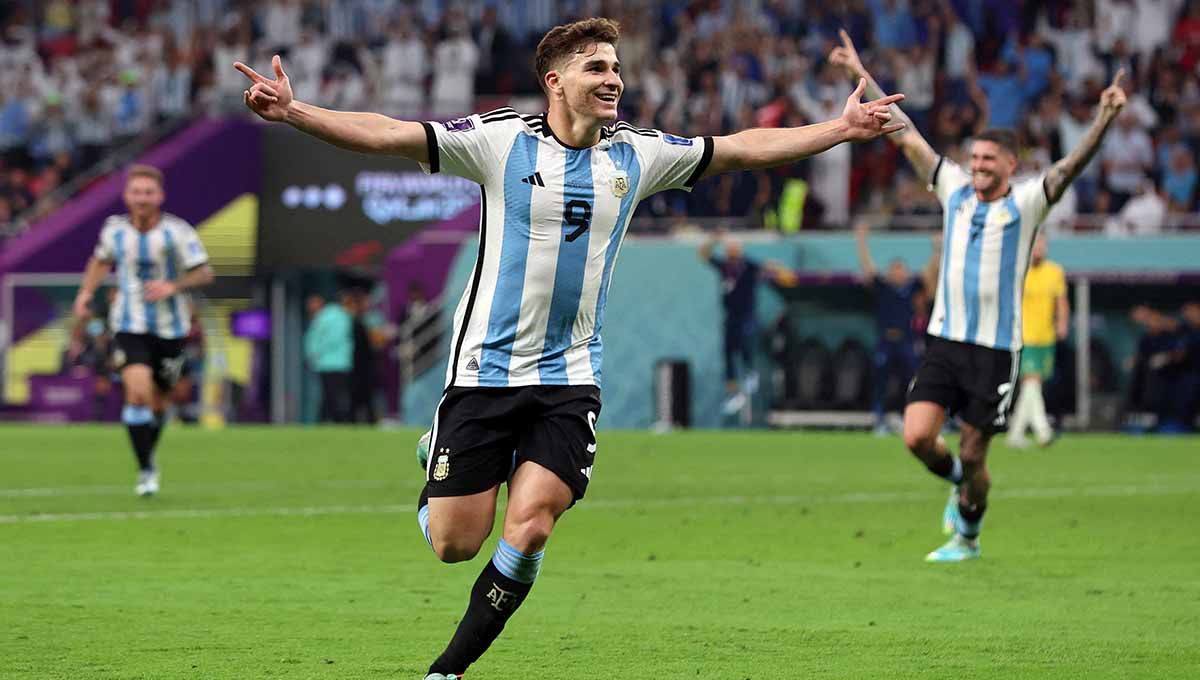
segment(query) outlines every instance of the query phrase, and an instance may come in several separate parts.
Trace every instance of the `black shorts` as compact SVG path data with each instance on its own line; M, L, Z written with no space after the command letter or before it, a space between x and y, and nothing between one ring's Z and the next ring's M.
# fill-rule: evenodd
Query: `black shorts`
M436 413L426 474L429 497L472 495L491 488L507 480L515 461L532 461L552 471L571 488L575 502L584 497L590 479L596 450L595 423L601 410L600 390L593 386L528 386L507 388L453 387L445 393Z
M119 372L126 366L137 364L147 365L151 368L154 381L159 391L168 392L180 378L186 358L183 354L184 341L180 339L167 339L152 335L118 332L115 337L112 357L115 370Z
M963 421L988 434L994 434L1007 428L1007 414L1011 408L1018 363L1013 352L928 336L926 353L908 390L907 403L926 401L937 403L945 408L950 416L959 415Z

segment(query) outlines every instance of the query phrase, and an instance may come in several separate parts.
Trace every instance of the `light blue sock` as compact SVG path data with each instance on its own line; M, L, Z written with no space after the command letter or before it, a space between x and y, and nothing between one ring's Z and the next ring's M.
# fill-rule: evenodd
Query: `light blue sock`
M155 415L149 406L126 404L122 410L122 422L127 425L147 425L152 424L155 420Z
M952 456L953 462L953 467L951 472L950 481L957 485L962 483L963 479L963 468L961 460L958 456Z
M540 551L532 555L526 555L509 544L502 538L498 543L492 562L503 575L517 582L528 584L532 584L538 576L545 551Z
M432 549L432 541L429 528L429 505L427 504L420 508L417 514L417 520L420 528L425 539Z

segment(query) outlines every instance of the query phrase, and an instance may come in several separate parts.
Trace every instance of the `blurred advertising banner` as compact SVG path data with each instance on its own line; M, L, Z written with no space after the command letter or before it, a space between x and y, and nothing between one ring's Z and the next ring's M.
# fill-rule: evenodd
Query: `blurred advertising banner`
M262 133L262 188L260 196L257 260L260 271L297 268L358 267L371 269L381 264L387 252L430 224L453 217L479 201L479 187L471 181L445 174L426 175L415 162L390 156L360 154L340 149L284 126L268 126Z

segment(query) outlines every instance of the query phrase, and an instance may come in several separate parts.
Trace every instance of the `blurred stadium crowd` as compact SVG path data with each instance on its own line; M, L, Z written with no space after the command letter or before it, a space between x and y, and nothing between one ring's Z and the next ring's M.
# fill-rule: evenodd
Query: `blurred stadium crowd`
M643 126L696 135L718 134L754 126L798 125L839 114L850 86L824 61L840 28L846 27L884 88L907 94L906 109L937 149L954 154L965 138L985 125L1016 128L1023 136L1026 168L1034 172L1073 146L1085 129L1100 88L1123 66L1132 105L1051 223L1053 229L1102 228L1111 233L1147 233L1196 225L1196 150L1200 137L1200 2L1193 0L906 0L614 1L455 3L433 0L16 0L0 4L0 155L0 224L50 209L52 191L94 164L111 149L152 133L167 121L239 111L243 79L228 65L239 59L267 72L270 54L281 53L299 98L335 108L382 111L397 116L442 118L510 102L540 109L538 83L528 63L545 28L584 15L608 15L622 21L621 55L626 83L622 118ZM833 151L796 166L717 179L702 192L665 194L641 207L642 216L725 218L731 226L844 227L855 211L894 215L893 226L935 226L938 208L890 144L880 143ZM1075 214L1109 215L1089 221Z

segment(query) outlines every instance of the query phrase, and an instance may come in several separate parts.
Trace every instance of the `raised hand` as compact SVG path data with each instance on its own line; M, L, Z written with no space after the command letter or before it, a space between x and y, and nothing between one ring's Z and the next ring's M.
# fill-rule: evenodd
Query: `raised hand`
M828 58L831 64L842 67L852 78L866 77L866 72L855 47L848 33L843 29L839 29L839 34L842 44L832 50Z
M854 92L849 96L841 118L846 127L849 139L856 141L864 141L905 129L904 123L891 123L892 117L890 106L904 99L904 94L889 95L865 103L860 100L866 87L866 78L860 78Z
M244 91L244 103L253 111L265 120L274 121L283 121L293 98L293 94L289 79L283 70L280 57L276 54L272 59L272 66L276 76L274 80L268 80L248 66L240 62L235 62L233 66L251 81L251 87Z
M1120 83L1125 74L1124 68L1120 68L1114 76L1112 83L1101 93L1100 102L1101 114L1111 117L1115 117L1126 104L1127 98L1123 88L1121 88Z

